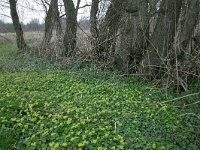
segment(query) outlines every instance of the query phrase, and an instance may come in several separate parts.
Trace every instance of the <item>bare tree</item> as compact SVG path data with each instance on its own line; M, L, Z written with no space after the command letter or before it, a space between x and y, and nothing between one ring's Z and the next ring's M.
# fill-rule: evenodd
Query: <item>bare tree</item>
M23 36L23 31L20 23L19 18L17 11L16 5L17 1L15 0L9 0L10 7L10 11L13 23L14 28L16 33L17 45L20 50L25 50L27 47L26 43Z

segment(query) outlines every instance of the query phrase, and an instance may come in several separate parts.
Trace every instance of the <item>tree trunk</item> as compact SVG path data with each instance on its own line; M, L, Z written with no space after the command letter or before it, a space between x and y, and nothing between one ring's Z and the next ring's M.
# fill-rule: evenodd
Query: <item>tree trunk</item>
M74 5L73 0L63 0L66 14L66 28L64 38L64 46L65 48L64 55L69 57L73 55L74 53L75 55L76 41L77 24L77 11ZM77 7L78 9L78 6Z
M157 22L148 47L147 50L144 62L144 70L146 74L148 74L153 77L157 77L161 72L160 72L162 67L165 63L167 54L168 56L168 52L172 46L175 34L176 26L177 22L179 19L182 3L183 0L162 0L158 14L158 17Z
M98 8L99 4L99 0L92 0L92 4L90 14L90 26L91 38L92 38L91 40L92 52L95 57L96 54L95 53L97 44L98 44L97 42L99 34L99 30L97 26L98 21L97 18Z
M136 59L137 52L139 50L137 44L141 45L138 42L139 39L138 38L139 35L138 30L139 24L138 26L139 20L138 12L137 14L134 14L125 12L122 18L121 24L119 28L119 36L117 42L116 49L115 62L118 66L116 67L121 70L122 70L122 72L127 74L131 72L133 68L131 68L135 65L133 64L135 59Z
M143 56L149 42L149 30L150 24L149 26L150 15L148 9L148 1L146 0L137 0L138 12L138 21L137 34L138 32L137 40L136 44L135 49L133 52L134 55L131 56L134 61L134 66L135 64L138 68L138 64L141 63Z
M98 42L96 46L96 52L95 50L96 57L98 60L105 61L109 60L109 58L113 58L116 43L117 33L122 15L123 14L122 11L124 0L123 2L120 0L112 0L110 5L108 9L104 20L100 25L98 40Z
M9 0L10 6L10 10L13 23L13 24L16 34L17 48L18 46L19 50L24 50L28 47L27 46L24 39L23 34L23 32L19 19L16 7L16 0Z
M120 32L119 42L117 43L120 43L118 48L117 55L115 62L120 60L120 56L121 58L121 64L123 64L122 68L123 72L127 73L131 73L137 71L139 63L141 62L144 51L147 45L148 34L149 28L149 21L148 6L148 2L145 0L141 0L135 1L129 0L124 7L125 10L120 27L119 34Z
M53 29L55 25L55 18L57 18L57 15L59 16L59 14L56 13L58 12L58 0L51 0L48 11L47 10L47 14L45 20L45 27L44 40L43 44L45 48L49 45L50 42L53 35Z
M45 30L43 40L43 47L44 55L48 57L54 56L58 57L58 56L62 55L62 51L63 49L61 45L62 45L63 38L62 33L62 28L59 15L58 4L58 0L51 0L47 14L45 20ZM51 40L53 36L53 29L56 29L56 37L54 43L56 43L56 47L58 44L59 48L57 49L53 49L51 48L52 44L50 44Z
M182 7L182 12L181 16L179 29L176 36L177 39L175 45L177 47L175 47L178 52L178 57L182 62L184 59L185 52L186 53L190 54L191 53L187 51L187 47L191 39L198 21L199 11L199 7L200 3L199 0L195 0L189 1L186 0L186 2L183 8Z

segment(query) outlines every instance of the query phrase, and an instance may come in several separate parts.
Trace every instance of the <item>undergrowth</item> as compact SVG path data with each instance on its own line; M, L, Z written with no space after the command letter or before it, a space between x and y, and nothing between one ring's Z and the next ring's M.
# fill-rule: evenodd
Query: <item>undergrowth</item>
M187 121L192 126L185 126L183 117L181 111L173 105L160 103L172 97L167 97L153 86L144 82L137 77L123 77L119 75L117 71L109 70L102 71L97 65L85 63L65 66L57 62L35 58L25 57L10 54L0 57L0 140L0 149L56 149L147 149L193 149L191 150L199 149L198 137L195 137L194 132L195 129L194 124L198 125L198 121L195 117L192 121L190 116Z

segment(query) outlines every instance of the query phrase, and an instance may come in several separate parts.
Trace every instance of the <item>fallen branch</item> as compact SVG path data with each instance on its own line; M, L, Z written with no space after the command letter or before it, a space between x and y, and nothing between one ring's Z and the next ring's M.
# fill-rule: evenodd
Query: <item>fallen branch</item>
M200 101L196 101L198 102L191 103L183 106L175 106L179 108L182 107L186 107L198 104L200 103Z
M174 99L161 102L162 104L165 103L171 102L185 98L191 96L199 95L200 93L200 92L196 93L190 94L180 97Z

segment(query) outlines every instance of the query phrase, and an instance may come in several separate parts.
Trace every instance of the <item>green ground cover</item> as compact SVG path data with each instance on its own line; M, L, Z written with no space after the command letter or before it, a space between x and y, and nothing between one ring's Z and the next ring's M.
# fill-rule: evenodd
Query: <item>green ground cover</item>
M134 149L138 150L149 149L167 149L197 149L199 148L195 141L196 139L191 140L194 131L194 127L186 128L184 127L182 118L179 110L173 106L168 104L159 103L167 99L165 95L158 91L154 90L152 85L147 84L135 77L124 77L118 76L116 71L107 70L102 72L96 65L82 64L63 66L57 62L27 57L22 57L15 55L15 47L10 47L0 47L0 49L10 49L10 54L5 54L5 50L0 50L1 53L6 55L0 55L0 149L41 149L45 150L64 149L109 149Z

